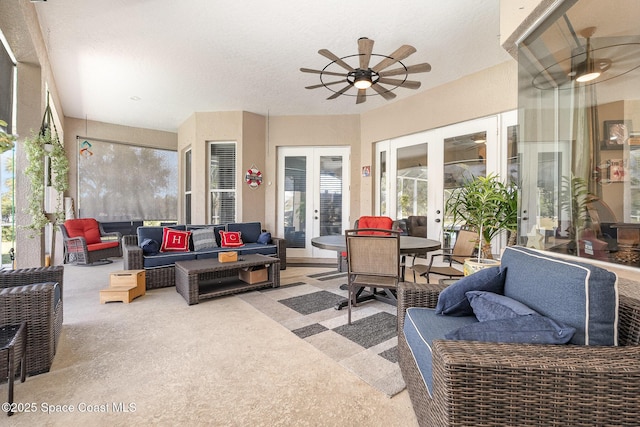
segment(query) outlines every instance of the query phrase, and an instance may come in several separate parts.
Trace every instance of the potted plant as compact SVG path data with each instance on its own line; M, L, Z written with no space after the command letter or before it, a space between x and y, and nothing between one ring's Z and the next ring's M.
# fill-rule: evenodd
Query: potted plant
M480 176L466 182L452 194L446 203L446 210L453 220L453 225L464 225L478 233L478 257L465 270L470 269L475 270L484 266L498 264L493 260L491 243L492 239L504 230L509 233L508 238L511 244L515 238L517 226L517 189L513 183L504 184L495 173L485 177Z
M41 234L43 228L52 221L45 213L43 207L45 192L45 157L49 157L51 180L49 185L55 189L58 196L55 214L53 218L54 223L64 220L63 195L68 187L68 179L69 165L64 148L59 138L54 124L52 129L49 124L53 122L50 107L47 106L40 131L25 139L24 146L28 164L24 172L30 182L31 190L29 197L28 206L24 209L31 217L31 223L24 227L31 231L30 238Z

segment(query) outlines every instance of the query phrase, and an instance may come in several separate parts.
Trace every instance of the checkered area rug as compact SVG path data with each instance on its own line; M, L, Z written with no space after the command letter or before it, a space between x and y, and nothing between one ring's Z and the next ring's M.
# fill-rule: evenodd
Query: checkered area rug
M283 281L280 288L262 290L238 295L244 300L288 329L292 332L389 397L393 396L403 390L405 386L397 361L396 307L379 301L371 301L362 303L352 309L352 325L347 325L347 309L336 310L336 306L346 299L347 291L340 289L340 285L346 283L346 274L338 272L334 269L328 271Z

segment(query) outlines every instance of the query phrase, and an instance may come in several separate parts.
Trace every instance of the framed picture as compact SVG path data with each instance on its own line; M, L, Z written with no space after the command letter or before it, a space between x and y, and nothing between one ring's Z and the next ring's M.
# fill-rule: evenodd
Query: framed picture
M613 120L609 121L604 121L604 138L602 144L602 149L620 149L628 143L631 125L629 121L617 120Z

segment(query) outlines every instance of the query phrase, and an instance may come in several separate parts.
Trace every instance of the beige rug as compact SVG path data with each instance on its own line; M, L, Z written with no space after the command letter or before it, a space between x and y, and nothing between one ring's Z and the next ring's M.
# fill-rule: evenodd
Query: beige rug
M352 310L352 325L347 325L347 309L335 310L336 304L346 298L346 291L339 289L346 279L346 274L339 274L334 270L301 276L294 281L283 281L280 288L270 289L239 295L244 300L338 363L387 396L392 397L403 390L405 386L397 361L396 307L379 301L371 301L360 304Z

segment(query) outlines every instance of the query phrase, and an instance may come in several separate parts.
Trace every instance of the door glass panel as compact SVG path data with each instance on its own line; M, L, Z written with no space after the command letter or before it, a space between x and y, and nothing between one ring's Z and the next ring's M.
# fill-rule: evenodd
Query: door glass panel
M289 156L285 158L285 165L284 217L285 239L289 248L305 248L306 209L306 192L307 184L306 180L307 160L305 156Z
M427 162L428 158L427 151L427 143L400 148L397 151L397 218L406 218L411 215L427 215L427 186L428 182L427 175Z
M452 194L466 182L473 179L478 176L486 176L486 132L479 132L470 134L452 137L444 139L444 196L445 204ZM452 219L448 213L445 215L444 224L445 230L451 229L453 225Z
M342 228L342 193L343 181L342 172L343 162L341 156L320 156L320 236L341 234Z
M388 215L387 192L387 160L386 162L387 152L383 150L380 154L380 180L379 184L380 194L380 204L379 209L380 215Z

